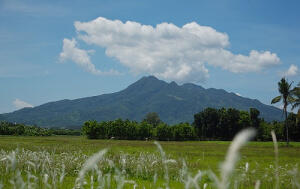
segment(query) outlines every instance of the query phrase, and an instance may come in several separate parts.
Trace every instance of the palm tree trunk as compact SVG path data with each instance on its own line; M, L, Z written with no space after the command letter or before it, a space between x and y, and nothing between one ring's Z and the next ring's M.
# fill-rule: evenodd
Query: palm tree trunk
M285 123L286 133L286 137L287 147L289 144L289 136L288 138L289 134L288 136L288 130L287 117L287 111L285 108Z

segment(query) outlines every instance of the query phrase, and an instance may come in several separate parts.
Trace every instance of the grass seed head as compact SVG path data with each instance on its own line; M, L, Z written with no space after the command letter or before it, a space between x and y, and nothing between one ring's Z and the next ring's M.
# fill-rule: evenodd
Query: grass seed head
M219 188L224 189L229 187L229 179L232 174L232 173L234 170L235 165L239 158L239 151L242 146L246 144L250 139L254 137L256 132L255 131L254 129L245 129L240 132L234 137L233 141L230 146L227 152L227 154L225 160L221 165L221 181L219 187Z

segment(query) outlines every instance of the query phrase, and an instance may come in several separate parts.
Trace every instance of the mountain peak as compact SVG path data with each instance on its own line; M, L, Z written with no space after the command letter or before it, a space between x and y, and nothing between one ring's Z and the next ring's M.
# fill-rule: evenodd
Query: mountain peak
M150 76L145 76L141 78L144 79L148 79L155 80L159 80L159 79L152 75L148 75Z
M173 81L169 83L169 85L174 86L178 86L176 82L174 81Z
M154 76L152 75L148 76L145 76L140 79L134 83L133 84L137 83L141 83L156 82L165 82L161 80L160 80Z
M163 87L168 84L164 81L160 80L154 76L145 76L140 79L126 88L125 91L132 92L150 91L157 90Z

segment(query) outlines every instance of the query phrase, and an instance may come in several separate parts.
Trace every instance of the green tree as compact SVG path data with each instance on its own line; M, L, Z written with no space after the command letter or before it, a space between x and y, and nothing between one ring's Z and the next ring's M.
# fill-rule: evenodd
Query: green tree
M299 141L300 139L300 123L296 121L297 117L297 115L293 113L291 113L288 115L287 122L288 126L289 124L290 138L293 141Z
M239 110L238 110L234 108L228 108L227 113L227 121L228 125L227 125L229 133L228 134L229 140L232 140L235 135L242 129L240 126L239 122L240 118L240 114Z
M152 125L153 127L157 127L162 121L160 120L159 115L155 112L152 112L148 113L145 117L143 121L144 121Z
M105 122L101 122L97 124L98 135L100 136L96 136L102 139L108 138L107 137L107 133L106 129L107 127L107 123Z
M144 140L145 139L147 138L148 139L152 138L153 126L150 124L146 122L141 122L139 125L139 135L140 139Z
M126 136L126 128L123 126L125 125L122 119L117 119L113 121L112 121L110 125L111 128L110 133L110 138L113 137L115 137L117 139L124 139Z
M266 121L261 121L260 125L262 132L260 138L260 140L267 141L272 141L272 136L271 138L270 132L273 130L276 134L277 140L281 141L284 140L284 126L282 122L274 121L272 123L264 122Z
M97 139L99 136L99 131L97 123L97 121L96 121L92 120L94 121L89 121L85 122L82 128L82 130L83 134L87 136L90 139Z
M257 129L258 128L259 128L260 121L259 117L260 113L259 110L258 110L255 108L250 108L250 112L251 126Z
M173 138L173 133L171 127L170 127L167 125L163 123L161 123L157 126L156 131L156 135L157 139L161 141L165 141L172 140Z
M249 113L246 111L240 111L239 120L239 126L242 130L242 128L246 128L251 126L251 121Z
M23 125L16 125L15 128L15 135L23 135L25 131L25 126Z
M125 128L126 126L126 136L123 136L123 138L131 140L135 140L138 139L139 132L138 128L138 124L136 122L132 122L132 121L127 120L124 123Z
M194 129L193 127L188 124L190 123L180 123L172 127L173 128L174 136L174 140L177 141L191 140L195 139L195 134Z
M262 140L263 129L262 128L260 125L262 120L259 118L260 112L255 108L250 108L250 113L251 127L254 127L257 131L256 140Z
M194 126L196 127L198 135L201 139L202 140L206 139L207 138L215 138L218 132L217 128L219 120L219 114L217 109L213 108L207 108L204 110L194 115Z
M294 100L292 96L293 94L293 90L291 89L292 83L293 82L289 83L285 78L282 78L280 82L278 82L278 90L280 94L280 95L272 99L271 104L277 103L278 102L282 100L283 104L283 112L285 116L285 124L286 138L287 146L289 143L289 137L287 121L287 109L288 105L292 103Z
M2 121L0 124L0 135L9 135L9 123L7 122Z
M218 127L219 133L218 135L219 139L226 140L230 140L229 134L231 131L229 129L228 124L229 126L229 122L227 110L228 109L222 108L218 110L220 118L219 120Z

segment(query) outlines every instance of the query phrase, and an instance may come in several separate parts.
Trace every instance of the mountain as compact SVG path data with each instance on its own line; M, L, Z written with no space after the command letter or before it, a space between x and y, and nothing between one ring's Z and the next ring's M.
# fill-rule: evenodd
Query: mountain
M179 85L174 82L168 83L152 76L142 78L125 89L121 91L114 93L71 100L63 100L54 102L50 102L33 108L26 108L10 113L0 114L0 119L8 121L29 124L35 124L39 126L50 127L68 127L81 126L86 120L113 120L119 118L141 121L148 112L157 112L162 120L170 124L188 121L193 122L193 115L207 107L222 108L222 107L229 108L230 107L242 110L248 110L252 107L257 108L261 113L261 117L269 121L282 119L282 111L275 107L263 104L257 100L242 97L233 93L229 93L222 89L216 89L212 88L206 89L200 86L190 83Z

